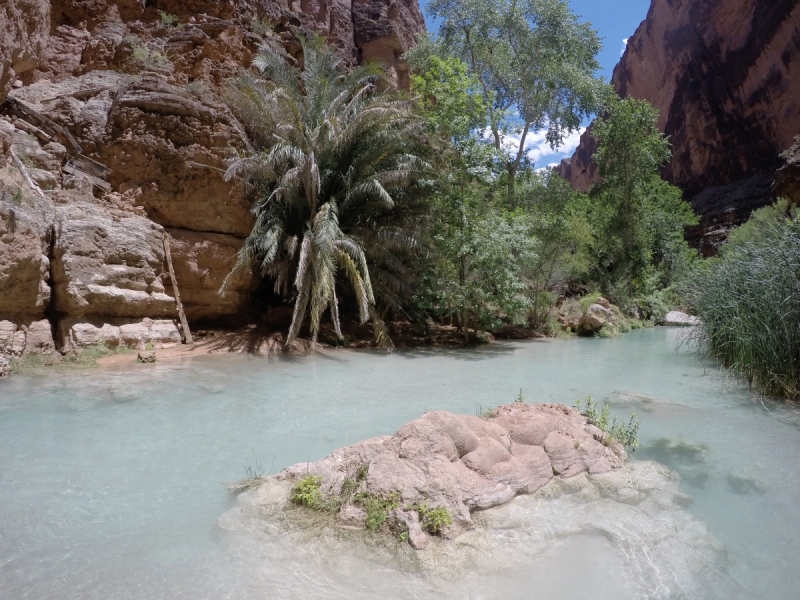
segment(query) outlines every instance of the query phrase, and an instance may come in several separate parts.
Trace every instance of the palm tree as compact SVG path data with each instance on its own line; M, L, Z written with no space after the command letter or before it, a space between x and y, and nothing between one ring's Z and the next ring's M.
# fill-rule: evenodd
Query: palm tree
M398 194L405 195L424 165L414 151L416 135L420 128L409 101L377 88L384 71L374 63L348 69L343 58L318 39L303 41L303 66L301 70L283 51L263 46L252 64L261 75L243 73L229 90L229 104L245 126L254 150L248 156L232 161L225 178L240 177L256 191L252 211L256 220L240 251L233 271L258 265L262 275L273 278L277 294L294 299L293 317L286 344L295 339L308 315L313 342L317 340L322 314L329 309L336 335L342 339L336 285L338 275L343 272L353 291L362 325L372 318L377 342L384 346L392 345L383 321L376 309L376 290L389 305L398 303L408 275L403 255L416 249L415 237L386 221ZM370 275L370 266L378 272L378 285Z

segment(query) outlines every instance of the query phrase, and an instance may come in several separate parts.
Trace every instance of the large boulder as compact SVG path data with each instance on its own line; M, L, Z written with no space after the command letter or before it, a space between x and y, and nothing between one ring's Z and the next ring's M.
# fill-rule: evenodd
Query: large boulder
M96 315L119 317L143 317L174 316L176 309L174 299L165 293L162 278L164 271L163 229L142 216L92 203L76 200L72 203L57 207L55 241L53 253L53 277L57 311L73 317Z
M589 306L581 318L578 328L579 332L585 334L591 334L599 332L605 325L613 320L614 316L613 311L597 302Z
M405 425L393 435L370 439L338 450L320 461L293 465L275 476L278 481L297 481L309 475L319 476L321 494L329 498L342 498L341 519L348 527L364 525L365 513L353 509L360 497L394 498L395 510L388 517L407 526L414 546L420 548L426 545L426 533L419 528L427 509L444 508L452 522L441 530L442 536L452 539L473 527L471 512L506 503L518 494L533 493L554 478L569 478L581 473L598 474L622 468L625 451L576 410L562 405L514 403L496 408L487 419L441 411L431 412Z

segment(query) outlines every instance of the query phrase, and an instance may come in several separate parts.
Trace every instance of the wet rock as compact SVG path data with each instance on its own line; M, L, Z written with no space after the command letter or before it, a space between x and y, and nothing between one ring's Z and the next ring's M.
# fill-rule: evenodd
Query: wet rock
M139 350L137 360L141 363L152 363L156 362L156 356L155 351L149 350Z
M396 512L396 518L405 525L407 534L408 543L416 550L423 550L429 546L430 542L430 537L422 528L419 513L415 511L398 510Z
M364 528L367 516L365 511L359 507L348 503L339 513L337 519L337 524L342 527L360 529Z
M487 419L438 411L428 413L402 427L394 435L371 439L334 451L331 455L316 462L293 465L276 476L279 481L295 481L309 474L321 476L321 493L330 496L340 495L345 479L358 482L357 493L385 498L394 497L399 501L392 518L407 527L412 545L421 548L425 546L427 533L422 530L420 507L445 507L453 522L441 530L442 537L453 539L474 527L470 512L504 504L518 494L534 493L555 477L564 479L583 473L599 474L622 468L625 451L618 444L603 445L604 434L576 410L562 405L514 403L496 408L493 417ZM353 502L346 498L343 510L348 523L358 523L349 507Z
M701 321L698 317L689 315L679 311L669 311L666 315L662 323L665 326L695 326L701 324Z
M0 354L0 379L10 374L10 361L4 356Z

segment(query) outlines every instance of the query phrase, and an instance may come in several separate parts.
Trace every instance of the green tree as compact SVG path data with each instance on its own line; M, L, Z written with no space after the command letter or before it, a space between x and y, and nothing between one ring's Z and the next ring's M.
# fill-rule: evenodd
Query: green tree
M608 101L605 117L594 122L592 133L599 145L594 157L602 181L592 189L592 217L596 231L594 250L596 255L595 276L600 280L605 292L619 302L628 301L636 295L648 294L666 285L693 255L683 237L684 227L698 223L689 205L682 200L681 191L661 179L659 170L670 158L669 141L656 128L658 113L647 101L615 98Z
M336 335L341 338L337 284L342 272L352 291L362 324L372 318L377 341L386 346L391 343L376 307L376 292L381 291L389 304L397 298L399 288L406 284L403 261L398 256L417 248L415 237L385 221L399 199L404 198L425 165L415 152L415 137L423 124L414 116L410 102L378 90L377 83L384 73L379 66L368 64L348 70L344 59L317 39L303 42L303 70L298 69L284 53L264 45L252 64L263 75L242 74L228 92L230 105L246 126L254 151L230 164L226 177L240 177L254 189L255 199L252 210L256 221L240 252L234 270L257 266L263 275L274 278L276 292L295 301L287 345L297 336L304 321L309 316L312 339L317 340L322 314L329 309ZM376 278L371 276L377 267L382 273L382 289L376 289Z
M474 130L482 128L486 121L486 109L482 97L479 93L479 80L468 72L467 64L454 57L440 57L433 54L418 58L415 67L416 72L411 75L411 92L417 99L419 107L425 117L430 132L453 144L463 143Z
M579 128L582 120L596 110L605 86L593 76L599 67L596 56L601 47L598 36L589 23L580 23L566 0L433 0L428 6L431 15L443 19L435 50L426 49L424 43L417 53L448 53L464 61L479 82L493 143L497 151L505 155L506 196L510 207L515 206L515 181L520 170L526 163L526 141L529 133L547 130L547 139L554 148L561 144L565 136Z
M535 242L531 236L529 224L522 213L511 213L486 201L486 187L475 182L465 186L461 178L455 178L432 198L431 222L429 232L430 242L433 248L432 259L423 274L417 301L422 310L435 316L455 319L468 344L470 340L470 328L499 326L505 320L520 323L524 322L530 304L521 274L522 266L535 258Z
M593 240L593 231L588 218L588 198L583 194L572 189L569 183L551 171L536 172L521 182L519 189L519 205L529 216L532 234L536 240L536 254L522 267L531 300L530 325L537 328L543 325L556 298L555 289L569 280L585 274L589 266L589 248Z

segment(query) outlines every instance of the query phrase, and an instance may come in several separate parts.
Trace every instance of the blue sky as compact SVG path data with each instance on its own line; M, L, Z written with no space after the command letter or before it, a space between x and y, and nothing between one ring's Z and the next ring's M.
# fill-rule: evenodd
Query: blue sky
M573 10L583 21L590 21L603 40L603 48L598 57L601 67L599 74L608 81L624 47L623 41L630 37L645 17L651 0L569 0ZM527 145L529 155L535 162L537 167L542 167L559 162L562 158L570 156L577 145L580 132L575 132L558 151L554 152L544 142L543 136L534 136ZM419 0L420 6L425 17L428 31L434 33L437 29L437 25L426 13L426 0Z

